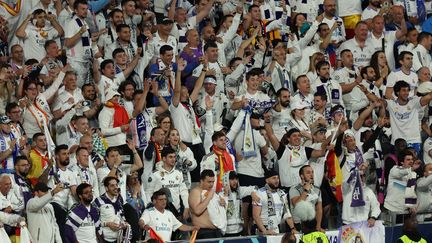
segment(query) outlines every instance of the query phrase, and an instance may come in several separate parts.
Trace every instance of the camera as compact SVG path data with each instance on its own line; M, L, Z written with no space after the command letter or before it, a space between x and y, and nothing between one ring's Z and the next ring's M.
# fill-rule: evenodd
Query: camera
M91 104L91 102L89 101L82 101L81 104L83 106L90 106Z

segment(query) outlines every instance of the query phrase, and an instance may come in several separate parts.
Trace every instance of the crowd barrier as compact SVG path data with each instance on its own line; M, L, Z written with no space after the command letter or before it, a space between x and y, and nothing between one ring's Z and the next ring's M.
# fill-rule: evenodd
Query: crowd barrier
M222 238L202 240L198 240L195 242L220 243L280 243L283 236L281 233L281 235L269 236L258 236L240 237ZM385 227L385 242L380 242L375 240L369 242L373 243L394 243L398 238L402 236L402 225L396 225L391 227ZM422 223L418 225L419 233L425 238L427 242L432 242L432 223ZM327 231L326 234L328 239L330 243L337 243L341 242L340 231L338 230L334 230L332 231ZM174 241L177 242L190 242L188 241ZM299 239L300 235L297 235L297 239ZM365 243L370 243L366 241Z

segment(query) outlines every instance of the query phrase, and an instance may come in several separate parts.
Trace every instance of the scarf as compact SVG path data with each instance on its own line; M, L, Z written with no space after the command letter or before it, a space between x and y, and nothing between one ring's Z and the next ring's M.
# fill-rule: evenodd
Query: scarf
M104 194L99 197L99 198L95 200L95 203L98 208L102 207L104 205L112 205L115 211L115 214L120 213L120 214L123 218L123 200L120 194L114 202L110 199L107 196L105 192Z
M230 154L226 149L224 150L219 149L215 146L213 146L213 152L218 156L219 168L219 172L217 180L216 188L216 192L221 192L223 189L223 177L225 173L235 170L234 168L234 164Z
M4 136L9 136L9 137L11 141L16 138L12 132L7 135L2 132L0 132L0 150L2 151L6 151L7 143L6 145L6 140ZM15 159L19 154L19 152L18 141L17 141L12 149L12 164L14 164L15 160ZM1 162L1 168L4 170L8 170L7 166L8 158L6 158L2 161ZM12 172L14 169L15 168L11 168Z
M245 112L244 120L243 121L244 133L243 140L242 153L244 158L253 157L257 155L256 151L256 147L254 139L253 130L250 121L251 113L253 112Z
M41 130L43 130L44 124L48 124L51 118L48 113L49 109L47 102L46 102L39 98L39 96L34 100L33 105L31 105L27 108L28 110L34 118L38 126ZM39 103L41 106L43 107L39 107Z
M188 158L180 155L181 151L181 149L179 145L178 145L174 147L174 149L176 152L176 163L175 168L182 173L183 178L183 182L185 183L187 188L190 188L191 184L191 183L189 180L188 174L189 170L189 167L186 162L188 161Z
M129 116L125 108L119 104L117 103L107 102L106 105L106 107L113 108L114 110L114 118L113 127L119 127L121 126L129 123ZM130 130L128 129L125 131L127 132Z
M144 148L148 145L147 134L147 123L145 117L143 113L140 113L132 124L133 130L134 132L132 133L133 137L133 140L139 150L144 150Z
M408 175L408 179L407 184L405 190L404 196L405 200L405 206L409 208L415 208L417 203L417 198L415 190L416 184L416 173L411 173Z
M191 102L190 98L188 102L181 102L182 106L188 111L189 115L188 117L191 121L193 125L192 136L192 144L194 145L198 144L202 142L200 136L199 137L200 129L200 123L199 119L194 110L191 103Z
M19 186L19 190L21 193L23 197L24 201L24 205L26 208L27 203L32 197L31 185L30 181L26 178L19 175L14 172L13 174L15 183Z
M155 153L156 157L155 158L155 164L154 162L155 166L157 162L162 161L161 152L163 147L161 147L158 143L154 142Z
M77 242L76 236L75 233L80 227L83 222L87 217L89 214L93 222L95 227L99 234L103 234L100 230L100 229L101 224L98 210L94 207L92 205L89 212L84 204L80 204L73 208L69 211L69 216L68 216L64 230L65 230L65 238L66 238L65 242Z
M348 180L348 183L351 183L354 179L355 181L354 188L352 194L352 198L351 207L360 207L365 205L365 202L363 198L363 189L361 184L361 180L359 168L360 166L364 161L360 150L356 147L355 150L355 157L354 166L351 170L351 174Z
M278 225L272 225L274 224L273 220L270 220L270 217L276 216L276 212L275 205L272 193L273 193L273 191L267 183L265 186L267 197L268 217L268 225L267 229L273 229L278 228ZM288 211L288 206L285 199L286 197L286 195L280 190L276 190L277 193L280 198L280 199L283 204L283 210L282 215L286 212Z

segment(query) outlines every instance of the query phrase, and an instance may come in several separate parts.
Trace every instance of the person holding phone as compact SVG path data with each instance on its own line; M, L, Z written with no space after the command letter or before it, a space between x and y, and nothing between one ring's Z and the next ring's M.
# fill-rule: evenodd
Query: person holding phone
M298 202L303 201L308 201L314 205L315 205L316 215L316 230L323 231L321 227L322 217L322 201L320 188L314 185L314 173L312 167L309 165L305 165L300 168L299 173L301 179L301 183L295 186L290 188L289 193L290 201L294 211L292 212L296 228L300 231L300 220L295 214L295 208Z

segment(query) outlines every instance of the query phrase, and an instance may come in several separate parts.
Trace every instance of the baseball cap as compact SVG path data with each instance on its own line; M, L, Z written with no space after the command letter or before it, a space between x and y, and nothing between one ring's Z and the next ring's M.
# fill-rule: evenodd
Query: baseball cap
M46 185L46 184L42 182L38 182L34 187L34 189L33 187L34 191L39 191L46 192L51 189L51 188Z
M1 115L0 118L0 124L8 124L12 122L9 118L9 117L5 115Z
M302 109L307 108L308 106L308 104L306 102L302 101L295 101L297 102L293 102L292 106L291 104L291 108L292 110L299 109L299 110Z
M167 18L164 18L158 23L164 25L173 24L173 21L171 19Z

